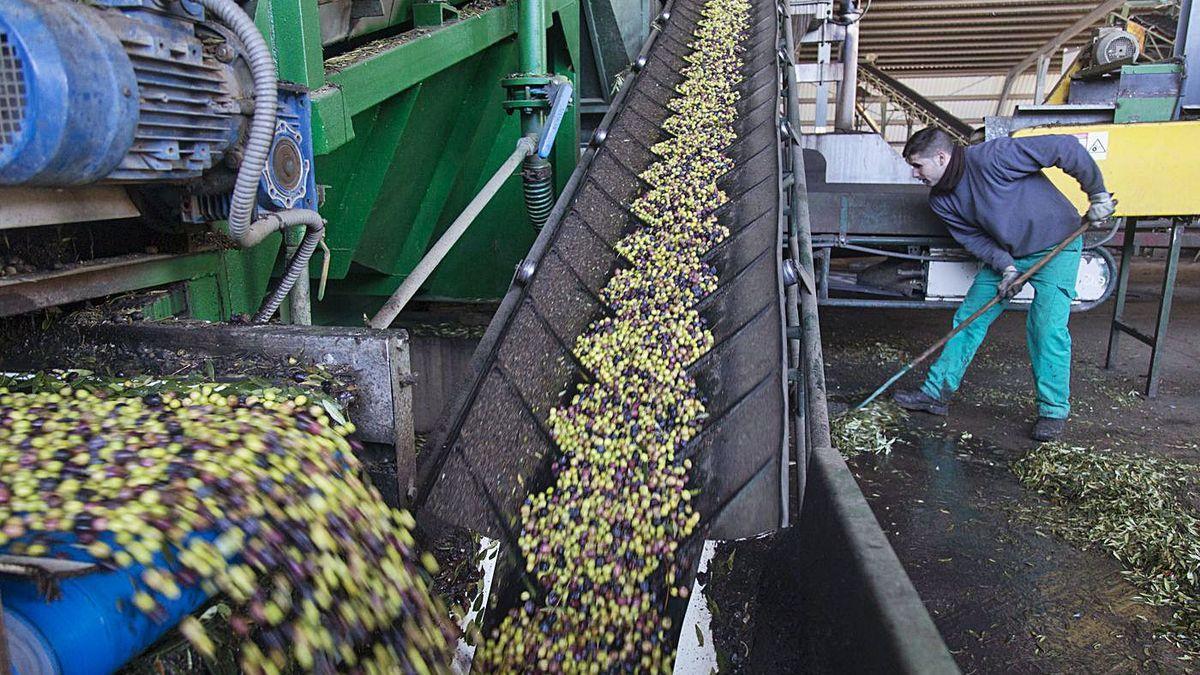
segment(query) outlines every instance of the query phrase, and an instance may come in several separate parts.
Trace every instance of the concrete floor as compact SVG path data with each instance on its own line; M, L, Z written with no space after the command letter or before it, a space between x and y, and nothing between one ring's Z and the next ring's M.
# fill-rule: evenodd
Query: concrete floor
M850 467L961 668L966 672L1126 672L1136 670L1187 672L1194 667L1152 633L1169 614L1135 601L1136 589L1122 578L1118 562L1100 551L1082 551L1014 516L1012 505L1037 506L1039 498L1021 487L1008 468L1011 462L1036 444L1026 435L1036 415L1024 335L1024 313L1010 312L997 320L945 420L914 414L892 456L857 456ZM1073 415L1064 441L1074 444L1147 453L1200 463L1196 425L1200 410L1200 264L1187 263L1180 270L1159 395L1154 401L1141 397L1150 349L1125 337L1114 370L1103 369L1113 302L1073 318ZM950 325L950 312L886 311L864 322L860 312L830 309L821 313L831 399L850 402L860 399L907 359L938 338ZM1126 317L1145 332L1153 332L1161 278L1161 263L1140 260L1135 267ZM899 385L919 386L924 367Z
M1009 464L1036 444L1027 435L1036 413L1024 336L1025 313L1013 311L997 320L946 420L914 414L890 456L859 455L848 464L960 668L966 673L1126 672L1188 672L1194 662L1179 661L1180 653L1153 634L1171 614L1136 601L1137 589L1123 579L1119 562L1102 552L1081 550L1018 516L1013 507L1041 508L1046 502L1017 483ZM1081 445L1151 453L1200 463L1195 422L1200 416L1200 366L1200 265L1188 262L1180 273L1160 395L1155 401L1140 396L1150 350L1126 338L1114 371L1103 370L1112 303L1073 317L1073 415L1065 441ZM713 636L728 671L760 673L824 672L805 636L822 634L823 620L806 615L804 582L794 571L806 545L793 528L762 539L720 545L710 567L725 572L706 592L727 617ZM821 314L830 399L855 403L951 327L949 311L873 311L826 308ZM1156 313L1161 263L1137 262L1127 317L1149 333ZM900 385L917 386L925 371L923 366Z

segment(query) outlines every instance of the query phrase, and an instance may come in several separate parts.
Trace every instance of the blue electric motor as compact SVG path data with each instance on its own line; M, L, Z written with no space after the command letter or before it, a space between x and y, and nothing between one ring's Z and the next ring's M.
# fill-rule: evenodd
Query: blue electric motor
M237 141L248 120L240 105L252 99L247 69L236 57L240 46L232 35L215 33L223 40L207 47L198 34L204 29L202 8L189 0L104 0L87 4L64 0L3 0L0 4L0 185L68 186L99 182L139 183L189 180L209 171Z

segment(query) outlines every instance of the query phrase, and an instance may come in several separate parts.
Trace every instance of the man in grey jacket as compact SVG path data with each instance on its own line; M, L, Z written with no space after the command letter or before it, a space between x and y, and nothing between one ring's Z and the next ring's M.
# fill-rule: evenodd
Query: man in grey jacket
M1106 189L1099 168L1075 137L1063 135L997 139L963 149L940 129L926 128L913 135L904 148L904 157L913 168L913 175L931 187L929 206L944 221L955 240L984 263L954 318L955 327L999 293L1005 299L948 342L919 390L897 392L895 399L903 408L947 415L949 402L990 326L1019 291L1015 280L1079 227L1079 212L1040 170L1056 166L1077 180L1089 197L1088 220L1101 221L1113 215L1116 203ZM1069 401L1071 338L1067 327L1083 243L1078 238L1030 279L1035 294L1027 319L1027 341L1035 382L1039 416L1032 431L1033 438L1044 442L1061 436L1070 410Z

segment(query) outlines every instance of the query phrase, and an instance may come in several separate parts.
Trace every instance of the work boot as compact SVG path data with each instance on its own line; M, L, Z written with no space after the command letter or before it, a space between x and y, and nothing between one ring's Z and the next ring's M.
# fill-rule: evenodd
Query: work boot
M892 398L901 408L912 411L921 411L940 416L946 416L948 412L948 404L938 399L934 398L919 390L897 391Z
M1032 438L1038 441L1045 442L1057 440L1065 430L1066 420L1059 418L1039 417L1034 426L1031 433Z

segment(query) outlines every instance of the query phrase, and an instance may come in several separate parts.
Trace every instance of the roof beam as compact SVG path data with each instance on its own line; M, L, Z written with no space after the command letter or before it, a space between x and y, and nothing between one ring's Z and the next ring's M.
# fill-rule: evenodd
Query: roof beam
M1029 38L1006 38L1005 36L989 35L976 38L962 35L924 35L918 40L888 37L862 41L860 50L868 50L874 47L888 48L899 47L914 51L927 51L934 48L941 49L951 47L986 47L990 46L1005 47L1023 47L1025 54L1043 44L1043 39L1037 36Z
M864 26L872 20L904 18L924 19L941 18L953 18L971 16L991 17L1006 16L1026 16L1050 14L1056 15L1077 13L1083 14L1089 5L1033 5L1029 6L1008 4L1004 6L947 8L943 9L933 8L922 9L918 8L889 11L876 8L871 9L864 20Z
M1012 22L1006 24L990 25L972 25L956 24L952 26L942 25L936 25L920 27L905 27L900 25L883 28L875 27L861 32L861 41L876 39L884 36L909 37L928 35L955 35L961 37L965 35L992 34L998 33L1009 35L1015 34L1020 27ZM1021 37L1028 35L1042 35L1049 37L1059 33L1064 26L1041 26L1027 33L1022 33Z
M863 55L874 54L878 56L889 55L905 55L935 61L951 61L974 55L987 54L1003 54L1015 56L1015 61L1019 61L1029 51L1030 45L995 43L973 43L935 43L938 48L951 50L955 53L939 56L930 55L924 47L897 44L893 45L863 46L862 51Z
M1007 73L1004 85L997 103L995 114L1000 115L1007 100L1013 80L1037 61L1039 57L1055 52L1077 35L1107 16L1110 12L1115 11L1124 6L1126 0L1107 0L1074 23L1057 36L1018 63Z
M1041 26L1037 29L1017 32L1013 30L1016 26L1010 25L960 25L948 26L944 25L924 26L920 28L890 28L866 30L862 31L862 41L877 40L882 37L918 37L928 35L948 35L961 38L976 35L987 35L994 36L998 34L1011 37L1021 41L1038 40L1038 44L1044 42L1046 37L1054 37L1064 26Z
M926 17L921 17L921 21L927 19L935 23L946 23L948 28L959 29L967 29L983 26L1003 27L1010 30L1023 27L1028 16L1015 17L1006 15L992 16L978 16L956 17L949 21L941 21L947 18L945 14L931 14ZM862 33L878 30L911 27L915 24L912 15L875 17L872 12L869 18L863 21ZM1064 14L1059 17L1042 17L1038 19L1039 25L1066 27L1077 15L1073 14Z
M877 12L906 12L915 9L942 9L954 10L964 8L1042 7L1048 6L1072 8L1081 7L1086 9L1094 6L1095 2L1087 0L1054 0L1049 2L1045 0L1018 2L1010 0L908 0L889 2L878 0L874 4L867 15Z

